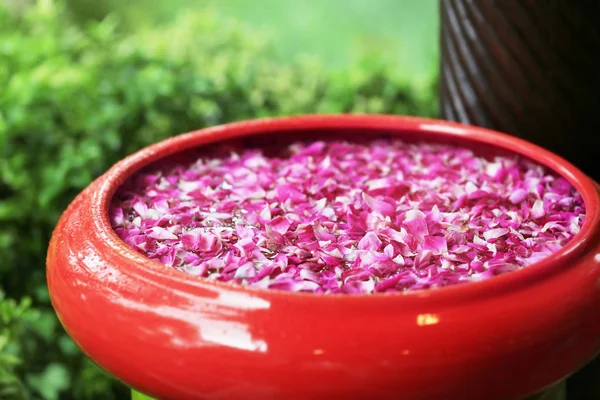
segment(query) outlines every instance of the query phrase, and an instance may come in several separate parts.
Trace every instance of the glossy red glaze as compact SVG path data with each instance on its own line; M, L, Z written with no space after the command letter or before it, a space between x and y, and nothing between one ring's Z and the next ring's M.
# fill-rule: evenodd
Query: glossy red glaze
M433 120L386 116L308 116L244 122L206 129L178 136L147 148L119 162L80 194L64 213L54 233L48 252L47 275L53 305L68 333L92 360L126 383L157 398L172 399L490 399L512 399L531 394L567 376L600 351L600 240L599 193L594 183L565 160L523 140L475 127ZM385 133L407 139L423 139L519 153L551 168L571 182L582 193L588 212L581 233L557 254L528 268L485 281L431 290L375 295L317 295L253 289L198 279L159 264L129 249L112 231L106 210L112 195L124 179L149 162L180 151L224 139L270 133L281 135L317 132L323 137L336 130L364 130L365 134Z

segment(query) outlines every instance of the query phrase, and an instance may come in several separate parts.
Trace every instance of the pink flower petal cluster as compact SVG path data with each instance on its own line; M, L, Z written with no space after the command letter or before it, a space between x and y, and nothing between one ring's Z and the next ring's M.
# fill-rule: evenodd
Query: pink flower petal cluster
M299 142L270 151L226 147L181 158L181 162L156 164L135 175L118 190L111 205L110 216L115 232L132 248L152 259L195 276L261 288L318 293L373 293L434 288L481 280L522 268L551 255L573 238L584 222L585 210L582 198L566 180L527 160L516 157L481 158L468 149L427 143L413 144L382 139L362 142L331 141Z

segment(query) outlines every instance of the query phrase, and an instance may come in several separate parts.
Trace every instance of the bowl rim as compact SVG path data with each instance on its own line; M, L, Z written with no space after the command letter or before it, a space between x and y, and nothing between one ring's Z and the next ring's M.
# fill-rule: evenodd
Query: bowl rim
M160 279L169 279L174 283L206 286L238 292L253 296L276 298L283 297L314 301L343 298L347 301L379 301L393 298L422 305L423 298L442 303L493 295L528 287L549 278L574 265L591 246L596 247L600 241L600 194L594 181L565 159L539 146L519 138L485 128L437 119L379 114L332 114L310 115L263 118L225 124L206 128L174 136L139 150L116 163L97 180L100 186L92 192L90 212L94 222L95 234L109 247L118 251L119 256L128 260L115 268L126 268L138 276L153 276L160 275ZM469 147L468 142L495 147L526 157L548 168L569 181L582 196L586 207L586 217L582 228L566 245L553 255L532 264L525 268L485 280L433 289L365 294L317 294L306 292L296 292L250 287L233 283L214 281L190 275L148 258L132 249L116 234L110 222L108 211L113 195L125 180L140 169L160 159L179 152L230 139L289 131L309 131L341 128L396 131L410 131L425 133L445 138L459 138Z

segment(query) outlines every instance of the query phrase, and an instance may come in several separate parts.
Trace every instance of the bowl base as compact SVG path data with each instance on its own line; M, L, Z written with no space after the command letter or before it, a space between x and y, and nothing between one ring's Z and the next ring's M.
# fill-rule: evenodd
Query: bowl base
M566 381L564 380L537 394L524 400L566 400ZM131 399L134 400L155 400L155 399L132 389L131 392Z
M533 396L529 397L527 400L567 400L566 391L566 380L563 380L558 383Z

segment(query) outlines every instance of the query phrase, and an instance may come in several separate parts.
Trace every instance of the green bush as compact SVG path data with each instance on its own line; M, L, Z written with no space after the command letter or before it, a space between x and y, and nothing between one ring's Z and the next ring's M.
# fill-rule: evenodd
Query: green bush
M328 72L312 59L272 60L263 39L233 21L225 21L205 12L184 15L175 23L161 30L130 34L120 33L117 22L112 17L82 25L73 23L61 3L42 0L18 15L0 8L0 274L0 399L109 399L124 396L127 390L87 360L64 333L51 308L45 282L45 251L51 232L60 214L79 191L116 161L142 147L175 134L219 123L256 117L309 113L364 112L431 115L435 113L434 87L414 88L397 78L393 70L372 55L344 71Z

